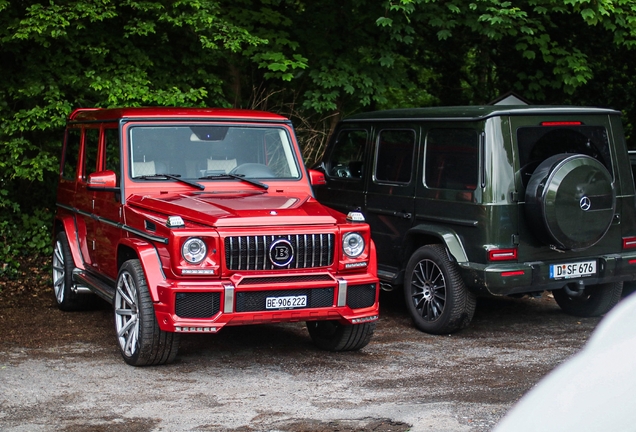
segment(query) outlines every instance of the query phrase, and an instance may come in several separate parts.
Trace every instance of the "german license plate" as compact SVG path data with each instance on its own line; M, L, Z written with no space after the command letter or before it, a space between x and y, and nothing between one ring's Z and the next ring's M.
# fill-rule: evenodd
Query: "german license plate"
M266 309L283 309L302 308L307 306L307 295L301 295L299 296L291 296L269 297L266 298Z
M564 264L550 265L550 278L555 280L585 277L591 276L596 273L596 261L587 261L581 262Z

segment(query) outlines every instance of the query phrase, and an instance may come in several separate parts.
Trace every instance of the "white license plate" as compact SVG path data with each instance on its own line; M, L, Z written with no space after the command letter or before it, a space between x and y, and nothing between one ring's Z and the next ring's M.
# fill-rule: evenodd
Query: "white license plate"
M583 262L571 263L566 264L550 265L550 278L555 280L562 279L567 279L591 276L596 274L596 261L587 261Z
M266 309L283 309L302 308L307 306L307 295L302 295L300 296L291 296L269 297L266 298Z

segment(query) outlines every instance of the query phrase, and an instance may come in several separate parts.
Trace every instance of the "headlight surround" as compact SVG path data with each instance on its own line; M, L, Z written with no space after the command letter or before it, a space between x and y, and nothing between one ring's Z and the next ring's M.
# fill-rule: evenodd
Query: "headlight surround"
M191 237L183 243L182 250L181 250L183 258L190 264L199 264L206 257L207 253L207 247L205 243L202 239L195 237Z
M361 255L364 251L365 247L365 242L363 237L359 233L355 232L350 232L345 235L343 239L343 250L344 254L350 258L356 258Z

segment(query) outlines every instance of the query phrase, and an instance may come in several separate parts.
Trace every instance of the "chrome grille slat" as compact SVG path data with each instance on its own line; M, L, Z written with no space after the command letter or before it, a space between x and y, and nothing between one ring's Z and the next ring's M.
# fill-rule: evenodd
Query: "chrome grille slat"
M226 265L229 270L273 270L300 269L322 267L331 265L334 260L334 248L335 234L281 234L276 235L230 236L225 238ZM286 239L294 249L294 258L286 267L275 267L268 258L270 245L279 239Z

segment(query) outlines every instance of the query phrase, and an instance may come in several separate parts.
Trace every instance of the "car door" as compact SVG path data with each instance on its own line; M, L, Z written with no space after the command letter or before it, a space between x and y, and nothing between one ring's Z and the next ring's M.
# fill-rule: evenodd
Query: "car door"
M370 125L366 124L346 124L334 134L334 139L328 148L324 163L324 167L327 184L316 188L316 198L326 205L344 213L355 210L361 211L366 206L365 191L369 169L369 147Z
M97 171L97 167L99 151L99 125L91 125L90 129L86 127L82 128L82 136L83 148L79 174L74 201L74 205L78 213L77 219L78 223L78 234L82 248L82 256L87 267L97 271L98 267L95 257L97 234L97 222L94 216L94 192L88 189L87 180L89 175Z
M370 180L367 189L367 199L365 215L372 228L372 236L376 244L380 277L391 280L396 276L404 258L402 250L404 236L413 223L415 184L417 166L415 154L419 137L419 130L415 125L396 123L387 123L378 127L374 134L374 154Z
M121 229L118 225L122 220L122 192L104 191L95 191L93 196L94 204L94 214L99 222L95 227L95 249L93 255L100 273L114 280L117 276L118 271L117 264L117 247L121 234ZM99 167L100 171L106 170L115 172L117 179L117 186L121 186L121 148L117 124L112 124L102 129L102 135Z

